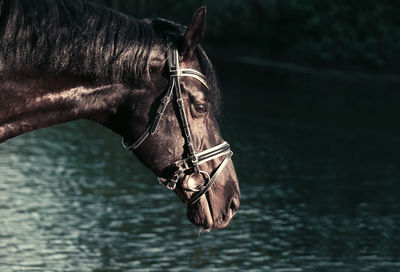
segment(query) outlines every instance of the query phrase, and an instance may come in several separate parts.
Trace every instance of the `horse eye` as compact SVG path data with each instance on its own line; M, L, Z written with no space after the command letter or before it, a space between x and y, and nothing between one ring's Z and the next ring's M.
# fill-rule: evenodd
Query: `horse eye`
M150 67L149 69L149 73L152 74L160 70L160 67Z
M207 105L205 104L196 104L195 103L194 108L196 111L196 112L200 113L204 113L207 112Z

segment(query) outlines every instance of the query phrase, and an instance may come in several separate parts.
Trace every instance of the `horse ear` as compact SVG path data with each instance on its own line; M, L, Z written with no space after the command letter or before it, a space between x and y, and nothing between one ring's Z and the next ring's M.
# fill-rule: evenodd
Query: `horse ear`
M202 6L197 10L193 16L192 21L190 25L187 29L182 39L182 54L185 59L191 57L196 47L200 42L205 34L206 28L206 6Z

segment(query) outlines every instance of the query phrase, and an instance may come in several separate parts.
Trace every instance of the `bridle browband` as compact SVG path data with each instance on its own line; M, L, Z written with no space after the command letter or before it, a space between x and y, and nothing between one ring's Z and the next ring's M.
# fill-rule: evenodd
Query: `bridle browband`
M180 77L185 76L195 78L208 88L205 76L201 73L193 69L179 68L179 57L178 50L173 45L169 45L167 51L168 56L169 76L170 77L168 89L159 106L155 117L138 139L132 144L128 144L125 138L122 139L123 146L129 151L135 150L145 141L148 136L156 132L158 125L171 98L173 91L175 95L175 101L178 107L177 116L181 123L181 127L185 139L187 150L187 157L181 160L176 161L174 165L177 169L169 179L158 177L160 184L171 190L175 190L177 182L187 175L191 178L195 174L201 174L206 182L199 188L188 188L194 192L186 204L191 205L197 202L211 187L227 164L233 153L230 149L230 145L226 142L197 153L194 149L189 125L184 107L180 84ZM200 170L200 165L204 163L222 156L224 156L222 161L211 176L207 172Z

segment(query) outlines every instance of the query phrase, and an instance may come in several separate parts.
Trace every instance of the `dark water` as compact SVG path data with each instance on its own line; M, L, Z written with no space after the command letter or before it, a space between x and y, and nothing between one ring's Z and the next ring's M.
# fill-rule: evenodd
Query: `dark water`
M234 70L232 65L219 64L220 76L225 95L221 125L224 137L233 145L234 160L241 183L242 199L240 210L227 229L204 234L199 236L185 217L185 208L174 195L158 185L153 174L122 149L119 137L92 122L80 121L41 130L10 140L0 146L0 271L282 271L400 271L400 265L400 137L398 121L398 89L395 83L370 80L346 79L273 71L246 66Z

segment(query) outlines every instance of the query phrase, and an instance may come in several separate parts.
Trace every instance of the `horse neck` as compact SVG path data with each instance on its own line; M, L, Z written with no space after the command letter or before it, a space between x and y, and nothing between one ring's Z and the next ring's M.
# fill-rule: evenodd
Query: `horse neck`
M130 92L120 84L107 84L91 83L81 79L77 79L69 76L63 76L55 74L48 74L39 76L34 73L12 78L2 75L0 77L0 142L27 132L61 123L84 118L92 120L104 125L117 132L119 132L117 128L113 126L111 120L115 119L116 114L129 96Z

